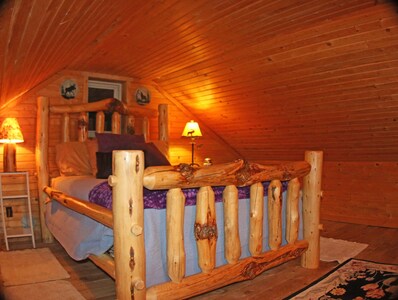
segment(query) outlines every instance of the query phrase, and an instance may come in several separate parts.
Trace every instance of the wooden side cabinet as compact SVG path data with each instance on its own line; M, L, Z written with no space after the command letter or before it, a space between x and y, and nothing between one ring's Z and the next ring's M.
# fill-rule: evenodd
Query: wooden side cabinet
M4 237L7 251L9 250L9 245L8 240L12 238L23 237L31 237L33 246L34 249L36 247L35 242L32 215L31 204L29 180L29 172L4 172L0 174L0 191L1 213ZM9 228L6 223L7 217L11 217L14 214L12 202L14 201L22 201L26 205L25 224L23 226L15 228ZM15 185L19 188L14 189L8 188L8 185ZM7 202L7 205L4 203Z

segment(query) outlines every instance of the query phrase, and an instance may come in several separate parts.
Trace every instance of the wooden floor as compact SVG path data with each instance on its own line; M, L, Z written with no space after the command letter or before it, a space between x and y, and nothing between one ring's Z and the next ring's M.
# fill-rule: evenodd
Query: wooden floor
M332 263L321 262L320 268L316 270L308 270L300 267L299 259L297 259L270 270L264 273L253 280L234 284L194 298L195 299L272 299L270 300L282 299L297 290L301 289L314 280L326 273L338 264ZM351 224L323 221L324 229L322 236L370 244L367 248L356 257L358 258L387 263L393 263L398 264L398 229L385 228ZM39 247L49 247L61 263L71 276L70 281L86 299L115 299L114 281L89 261L79 262L72 260L60 246L55 244L39 244ZM11 249L20 249L30 245L28 244L11 241Z

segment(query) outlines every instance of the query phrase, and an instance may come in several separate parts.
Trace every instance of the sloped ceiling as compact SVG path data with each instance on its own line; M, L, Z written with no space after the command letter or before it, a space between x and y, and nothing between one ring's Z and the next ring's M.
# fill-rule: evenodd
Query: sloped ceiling
M302 150L310 148L327 149L330 159L376 159L393 160L397 158L398 114L397 96L398 90L398 17L395 6L384 1L366 0L295 0L218 0L142 0L52 0L6 1L2 5L0 13L0 105L12 101L60 70L67 69L129 76L153 83L192 113L245 157L253 159L276 153L288 159L293 147L301 156Z

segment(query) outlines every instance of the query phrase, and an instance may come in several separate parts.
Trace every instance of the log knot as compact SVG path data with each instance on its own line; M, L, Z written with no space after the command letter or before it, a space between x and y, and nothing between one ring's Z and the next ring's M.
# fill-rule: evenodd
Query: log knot
M130 256L129 265L132 272L134 270L135 266L136 262L135 264L134 248L132 247L130 247Z
M263 259L253 257L253 259L257 259L259 261L255 261L248 263L242 271L242 276L249 279L253 279L267 269L274 266L279 265L283 262L289 260L296 258L302 255L308 248L297 248L286 252L271 259L267 261L260 261Z
M135 129L134 126L133 126L129 124L130 125L127 125L126 129L126 133L132 135L136 134L135 133Z
M84 128L88 126L88 122L83 118L79 118L77 124L78 124L78 128L80 129Z
M271 188L272 200L275 201L277 200L276 195L275 197L275 192L277 188L276 186L272 186Z
M132 216L133 212L133 199L130 198L128 204L129 212L129 216Z
M210 223L201 224L199 223L195 223L194 228L195 239L198 241L198 240L202 240L206 239L210 240L211 239L217 239L218 237L217 225L215 221L214 221Z
M182 163L176 166L175 167L175 171L179 172L186 181L189 182L193 179L196 168L193 166L192 166L188 164Z
M258 166L260 165L249 163L248 161L244 160L242 166L236 173L236 175L237 185L241 186L251 184L252 179L253 175L254 175L261 172L263 170Z
M290 256L293 257L298 257L302 255L307 249L308 248L300 248L296 249L292 251L291 252Z
M244 161L242 166L240 170L238 170L236 174L236 178L238 185L242 185L246 182L248 181L251 176L250 164L246 161Z
M106 108L106 109L105 113L110 114L114 113L112 112L117 112L124 115L128 114L128 110L123 102L115 98L112 98L112 101L110 101Z
M62 195L62 192L57 191L53 190L49 193L50 198L56 198L58 196ZM43 190L45 191L45 187Z
M243 269L242 274L245 278L252 279L254 279L257 275L261 273L264 267L265 266L269 263L267 262L263 263L251 262Z
M293 170L290 166L290 169L289 167L285 167L283 168L282 169L282 176L281 180L283 181L288 180L292 178Z
M136 156L135 167L135 172L138 173L140 168L140 160L138 155Z

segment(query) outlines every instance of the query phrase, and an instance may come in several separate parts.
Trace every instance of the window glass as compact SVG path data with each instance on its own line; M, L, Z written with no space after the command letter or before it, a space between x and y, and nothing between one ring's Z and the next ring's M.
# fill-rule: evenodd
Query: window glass
M88 80L88 103L94 102L108 98L115 98L121 101L122 91L122 83L104 81L96 80ZM89 137L94 137L95 133L96 113L90 111L89 116ZM111 114L105 114L105 129L106 133L111 131Z

